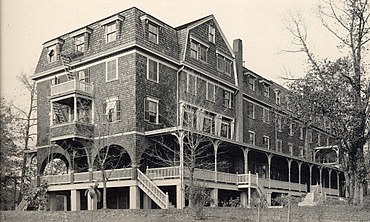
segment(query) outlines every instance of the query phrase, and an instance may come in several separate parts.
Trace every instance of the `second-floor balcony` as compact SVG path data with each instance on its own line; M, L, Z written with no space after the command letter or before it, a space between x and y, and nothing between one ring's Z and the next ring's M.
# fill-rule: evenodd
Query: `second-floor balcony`
M80 92L84 93L88 95L92 95L92 91L93 92L91 83L83 82L85 81L80 81L76 79L72 79L74 80L67 81L59 84L53 85L51 87L51 96L63 95L64 94L76 92Z
M94 132L94 125L90 123L85 122L71 121L73 122L68 122L61 124L54 125L50 127L50 136L51 141L53 141L61 139L76 138L76 137L81 138L89 139L93 136Z

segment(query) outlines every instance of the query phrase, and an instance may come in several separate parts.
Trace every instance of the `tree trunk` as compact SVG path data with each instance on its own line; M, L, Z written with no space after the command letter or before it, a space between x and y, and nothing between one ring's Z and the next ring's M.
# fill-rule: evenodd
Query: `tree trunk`
M103 190L103 209L106 210L107 208L107 188L106 183L107 185L107 179L105 170L102 170Z

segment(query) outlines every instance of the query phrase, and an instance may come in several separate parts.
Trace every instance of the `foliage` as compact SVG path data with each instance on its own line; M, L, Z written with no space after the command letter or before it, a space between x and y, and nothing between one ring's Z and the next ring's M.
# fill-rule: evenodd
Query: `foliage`
M323 1L319 8L319 15L323 26L339 40L339 49L344 55L335 60L320 59L312 53L307 43L307 33L302 18L292 18L292 26L288 28L300 49L294 52L304 52L307 56L309 68L305 77L296 80L289 85L293 92L297 112L303 120L316 120L314 124L320 126L320 122L326 121L331 123L331 132L335 137L340 151L342 167L348 173L350 197L350 203L361 203L363 190L368 169L365 167L363 147L370 138L370 82L366 76L369 72L366 58L370 36L370 28L369 21L370 17L369 2L365 0L353 0L333 1Z
M192 211L193 211L195 219L205 219L205 215L204 210L203 210L205 206L209 206L213 201L210 196L210 190L203 186L198 184L196 184L192 186L188 186L186 189L187 198L192 201L193 205L191 206L190 206ZM189 188L190 189L192 190L190 192Z
M48 184L46 183L41 183L38 187L36 184L32 184L26 185L25 189L24 198L28 203L28 209L35 210L45 210L46 208L46 204L48 199L47 196L47 190Z

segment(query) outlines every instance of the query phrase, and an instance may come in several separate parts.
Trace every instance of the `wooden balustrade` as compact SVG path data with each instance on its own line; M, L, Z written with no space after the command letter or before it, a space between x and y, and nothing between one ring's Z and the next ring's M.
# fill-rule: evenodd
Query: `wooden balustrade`
M92 92L92 85L89 83L83 82L76 79L73 80L65 82L55 85L51 86L51 96L53 96L64 93L76 90L78 90L91 94Z

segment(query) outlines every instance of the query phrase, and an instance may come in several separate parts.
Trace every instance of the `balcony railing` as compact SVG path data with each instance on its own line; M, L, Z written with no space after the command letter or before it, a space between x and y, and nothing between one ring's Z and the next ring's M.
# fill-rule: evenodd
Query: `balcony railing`
M90 94L92 94L92 85L89 83L83 82L76 79L73 80L65 82L55 85L51 86L51 96L53 96L69 92L76 91L81 91Z
M72 137L79 137L90 138L93 136L94 130L94 126L93 124L74 121L70 122L68 122L61 124L54 125L50 127L50 135L52 140L54 140L61 137L65 138Z

